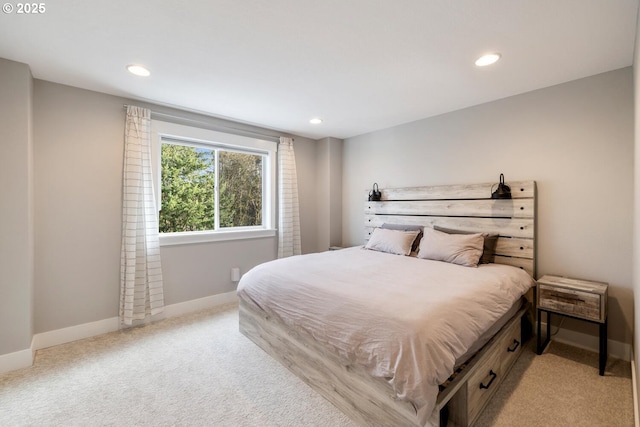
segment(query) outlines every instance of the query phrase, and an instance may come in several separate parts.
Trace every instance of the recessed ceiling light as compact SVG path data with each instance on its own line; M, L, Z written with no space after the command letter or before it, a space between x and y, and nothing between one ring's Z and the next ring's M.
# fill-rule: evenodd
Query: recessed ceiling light
M148 69L141 65L132 64L127 66L127 70L131 73L138 76L146 77L150 75L150 71Z
M312 124L320 124L324 121L322 119L318 118L312 118L309 122Z
M482 56L475 61L475 65L478 66L485 66L490 65L496 62L501 58L501 54L499 53L491 53Z

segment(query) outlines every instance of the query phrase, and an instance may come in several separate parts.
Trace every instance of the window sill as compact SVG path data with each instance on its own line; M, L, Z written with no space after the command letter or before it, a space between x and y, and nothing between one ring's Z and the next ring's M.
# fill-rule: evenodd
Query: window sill
M159 235L159 240L160 246L167 246L189 244L193 244L234 240L274 237L276 234L276 229L258 229L248 230L221 231L212 232L210 231L179 233L168 233Z

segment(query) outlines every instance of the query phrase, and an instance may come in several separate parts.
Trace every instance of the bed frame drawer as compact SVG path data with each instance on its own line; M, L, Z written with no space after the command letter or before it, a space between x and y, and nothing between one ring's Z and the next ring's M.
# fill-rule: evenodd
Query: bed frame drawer
M500 343L501 353L501 370L503 373L507 373L519 355L522 349L522 344L524 337L522 337L522 328L521 324L514 324L509 327L504 338Z
M502 378L502 373L500 367L500 355L496 353L479 366L475 374L467 381L467 394L468 398L467 403L467 419L473 422L495 391Z
M492 348L477 361L467 382L449 402L449 414L451 423L456 426L466 426L473 425L484 408L522 351L522 329L521 322L513 322L504 328L495 341L491 344Z

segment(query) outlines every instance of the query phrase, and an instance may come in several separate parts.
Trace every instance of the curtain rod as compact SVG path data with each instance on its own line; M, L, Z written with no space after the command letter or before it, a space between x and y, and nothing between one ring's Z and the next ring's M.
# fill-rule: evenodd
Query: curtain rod
M173 119L177 119L181 121L186 121L219 129L228 129L233 130L240 133L249 134L265 139L275 140L275 142L279 142L279 137L277 136L269 135L254 131L238 128L221 124L215 124L209 123L205 121L194 119L187 118L170 114L158 112L151 110L152 116L169 118ZM124 104L123 108L127 108L130 104Z

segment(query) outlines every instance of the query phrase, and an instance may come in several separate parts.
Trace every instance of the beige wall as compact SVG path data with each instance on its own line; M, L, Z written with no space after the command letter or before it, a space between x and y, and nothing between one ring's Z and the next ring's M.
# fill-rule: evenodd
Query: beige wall
M297 136L294 139L294 149L296 160L296 164L298 184L300 216L301 236L301 248L303 253L309 253L316 252L318 248L317 232L319 215L318 215L316 191L317 182L318 158L317 143L313 140Z
M124 123L123 99L36 80L34 90L35 184L36 205L35 314L36 333L43 332L117 316L118 308L120 245L121 195Z
M30 347L33 334L32 307L33 301L33 181L32 95L33 89L31 74L28 65L0 59L0 355L24 350Z
M341 246L342 242L342 157L342 140L335 138L324 138L315 142L317 154L316 158L317 172L316 186L317 210L318 214L317 223L317 233L318 251L326 251L331 246Z
M635 145L634 181L635 185L634 190L634 210L633 233L634 244L633 245L633 286L635 307L640 307L640 85L640 26L637 26L634 56L633 76L634 80L634 101ZM633 342L635 370L637 377L638 369L640 366L640 349L637 347L640 342L640 310L635 308L634 315L634 325ZM640 390L636 390L636 396L640 405ZM640 9L637 16L640 21Z
M343 156L343 239L345 244L361 244L363 240L363 194L375 182L385 187L487 182L497 182L500 173L504 173L507 181L535 179L538 186L537 271L539 276L549 273L610 282L610 339L630 344L632 339L633 316L632 264L633 186L633 75L630 67L387 129L345 140ZM563 326L596 335L597 328L567 319Z

